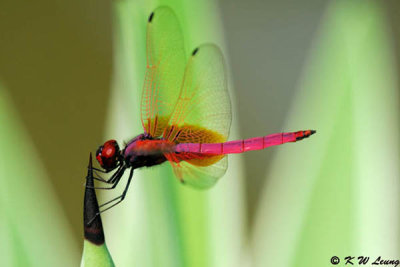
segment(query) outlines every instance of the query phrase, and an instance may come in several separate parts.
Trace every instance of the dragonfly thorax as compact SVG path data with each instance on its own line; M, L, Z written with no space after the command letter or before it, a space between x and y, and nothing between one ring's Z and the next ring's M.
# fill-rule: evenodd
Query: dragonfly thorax
M111 170L116 168L118 164L120 157L120 150L118 144L115 140L108 140L110 141L106 141L103 145L99 147L96 153L96 158L99 162L100 166L106 170Z

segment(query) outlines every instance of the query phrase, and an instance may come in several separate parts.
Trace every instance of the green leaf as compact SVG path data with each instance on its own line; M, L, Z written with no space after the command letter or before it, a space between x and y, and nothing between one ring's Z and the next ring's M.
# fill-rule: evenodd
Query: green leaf
M106 244L104 243L101 245L97 245L87 240L84 240L83 256L82 258L81 267L111 267L115 266L107 248Z
M381 8L376 1L340 1L332 1L325 15L315 43L285 128L316 128L317 134L308 140L295 145L286 146L278 152L267 175L268 180L260 207L253 239L255 248L255 266L265 266L266 262L272 266L318 266L329 265L331 257L337 256L342 260L347 256L367 256L384 255L396 258L399 249L398 234L398 215L399 171L397 166L399 153L398 141L399 137L398 96L393 60L393 53L387 33L387 28Z
M20 121L13 107L4 87L0 83L0 170L0 212L1 216L0 225L0 257L2 266L77 266L78 250L72 236L72 231L63 212L42 164L29 136Z

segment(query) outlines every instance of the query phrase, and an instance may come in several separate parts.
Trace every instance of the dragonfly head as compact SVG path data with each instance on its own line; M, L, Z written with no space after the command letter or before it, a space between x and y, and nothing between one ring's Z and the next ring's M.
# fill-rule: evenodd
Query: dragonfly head
M120 150L118 144L115 140L107 140L103 145L99 147L96 153L96 158L103 169L107 170L111 170L117 167L117 163L119 162L120 156Z

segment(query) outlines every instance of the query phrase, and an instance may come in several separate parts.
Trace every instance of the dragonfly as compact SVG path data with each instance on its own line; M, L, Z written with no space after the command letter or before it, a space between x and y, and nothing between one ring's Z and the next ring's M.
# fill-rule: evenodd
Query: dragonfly
M162 6L154 10L148 18L146 38L147 62L145 77L141 100L141 120L144 132L130 140L121 151L116 140L109 140L99 147L96 153L96 158L101 167L92 169L105 173L114 172L108 180L104 179L97 174L96 179L112 185L111 187L99 187L103 189L112 189L117 186L126 170L131 169L125 189L121 195L101 205L102 212L116 205L125 199L135 169L159 165L165 162L169 162L175 175L181 183L197 188L205 189L214 185L217 181L227 171L227 159L226 155L264 149L268 147L301 140L314 134L315 130L307 130L278 133L265 136L241 140L227 141L229 134L232 118L231 105L227 84L226 68L223 55L219 47L214 44L203 44L194 49L186 61L182 30L176 15L169 7Z

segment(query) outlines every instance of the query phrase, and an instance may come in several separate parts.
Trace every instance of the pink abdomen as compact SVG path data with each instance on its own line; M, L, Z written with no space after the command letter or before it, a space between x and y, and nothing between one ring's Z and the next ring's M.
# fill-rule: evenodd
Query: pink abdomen
M308 130L304 131L301 131L285 133L280 133L268 135L266 136L232 141L221 143L182 143L175 146L175 152L185 152L192 153L211 154L219 155L223 154L242 153L247 151L258 150L264 149L270 146L278 145L289 142L295 142L307 137L308 137L316 132L312 130Z

